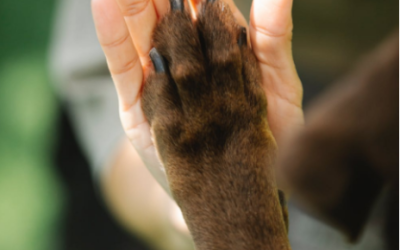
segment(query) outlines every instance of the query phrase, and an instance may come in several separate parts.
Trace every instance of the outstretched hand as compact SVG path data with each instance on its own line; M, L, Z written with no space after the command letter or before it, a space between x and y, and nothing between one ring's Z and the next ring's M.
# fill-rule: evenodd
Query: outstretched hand
M103 49L119 98L120 116L123 127L129 139L147 167L165 190L169 191L168 185L164 170L156 155L156 148L151 139L150 128L141 108L141 90L144 79L148 71L152 66L148 55L151 48L151 36L157 22L169 9L171 4L166 0L92 0L92 10L99 41ZM260 66L263 80L262 85L268 100L268 118L269 124L279 146L285 136L303 124L302 97L302 86L294 65L291 48L292 28L292 19L291 14L292 0L254 0L250 16L249 26L232 0L225 0L229 5L239 24L249 29L251 44ZM193 1L194 6L200 1Z

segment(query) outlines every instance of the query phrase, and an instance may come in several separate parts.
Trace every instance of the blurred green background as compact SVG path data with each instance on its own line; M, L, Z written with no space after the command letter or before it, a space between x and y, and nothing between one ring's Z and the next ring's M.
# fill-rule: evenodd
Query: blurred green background
M52 16L55 4L54 0L19 1L7 0L0 0L0 7L0 250L33 250L54 249L57 242L57 224L63 201L62 190L52 167L52 148L56 139L55 127L57 116L57 101L51 89L47 75L46 52L48 46Z

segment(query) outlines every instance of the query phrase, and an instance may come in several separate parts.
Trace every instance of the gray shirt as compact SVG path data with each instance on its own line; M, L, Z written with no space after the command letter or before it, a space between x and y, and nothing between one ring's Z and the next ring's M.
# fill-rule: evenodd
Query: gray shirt
M56 91L65 106L80 144L87 158L95 176L97 176L107 164L106 163L114 151L117 145L125 135L119 119L117 95L107 67L106 60L98 41L92 17L90 1L78 0L59 1L54 28L52 45L50 49L50 71L52 75Z

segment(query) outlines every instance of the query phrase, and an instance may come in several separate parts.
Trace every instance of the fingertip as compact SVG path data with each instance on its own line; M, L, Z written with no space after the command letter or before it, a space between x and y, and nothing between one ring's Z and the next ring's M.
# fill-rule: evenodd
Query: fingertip
M251 26L260 28L266 31L271 35L276 36L282 36L292 31L292 8L293 0L254 0L252 6L250 14L250 22Z
M100 19L107 19L111 20L115 18L115 15L119 13L119 9L115 1L111 0L92 0L91 3L92 11L93 15L96 19L97 21L101 16L102 18Z
M159 18L165 15L170 9L170 5L168 1L164 0L153 0L154 5L156 10L157 16L157 18Z
M103 0L91 0L91 5L92 11L97 11L99 6L101 5L101 1Z
M101 17L103 12L103 0L92 0L91 3L92 16L96 25L101 21Z
M114 0L91 0L92 9L92 13L97 33L99 39L102 44L107 44L114 40L115 37L119 37L126 33L127 29L123 18L118 6Z

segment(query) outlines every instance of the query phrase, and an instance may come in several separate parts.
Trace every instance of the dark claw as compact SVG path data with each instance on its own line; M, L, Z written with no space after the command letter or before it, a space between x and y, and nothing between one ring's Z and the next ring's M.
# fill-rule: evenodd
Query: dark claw
M216 2L216 0L207 0L208 3L212 3Z
M240 30L239 36L238 38L238 42L237 42L239 46L239 47L246 46L247 46L247 31L245 27L241 27Z
M166 72L167 66L164 59L159 53L156 48L152 48L154 49L151 49L149 55L151 59L156 72L158 73L162 73Z
M286 200L285 195L282 190L279 190L278 188L278 195L280 203L280 204L284 206L285 204L286 206Z
M184 9L184 4L183 0L170 0L171 10L174 11L182 11L183 13Z

